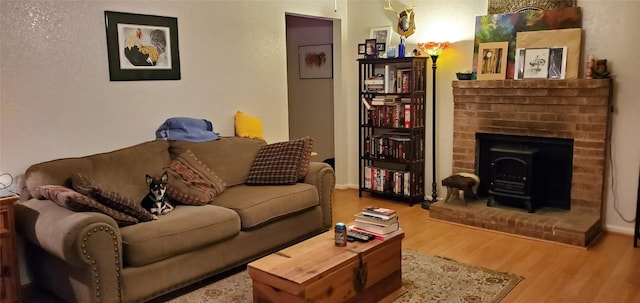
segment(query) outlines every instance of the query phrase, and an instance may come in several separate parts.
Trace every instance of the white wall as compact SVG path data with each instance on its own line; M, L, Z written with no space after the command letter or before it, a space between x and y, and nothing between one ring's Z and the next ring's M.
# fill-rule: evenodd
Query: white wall
M342 186L354 186L357 182L357 45L369 36L369 27L395 24L393 13L382 9L386 0L360 0L338 1L338 12L333 11L334 0L270 1L266 0L188 1L1 1L0 6L0 171L19 175L31 164L60 157L79 156L110 150L153 139L155 129L169 116L186 116L208 118L222 135L233 135L233 113L239 109L262 117L268 142L288 140L285 29L285 13L317 16L342 20L340 41L334 41L337 65L334 72L337 183ZM635 75L640 68L635 52L638 48L640 1L584 0L578 3L583 12L586 50L597 57L608 59L615 85L612 141L614 186L607 186L605 223L610 230L631 233L633 224L623 220L615 211L614 203L627 220L634 217L640 155L640 142L638 136L640 105L636 98L640 91ZM178 17L182 81L165 81L109 82L103 12L106 10ZM437 113L438 119L438 181L451 173L452 127L453 110L451 84L456 71L471 68L475 16L486 14L487 1L465 0L439 1L416 1L416 33L408 39L409 51L419 42L445 39L456 43L438 61ZM396 10L408 2L391 1ZM427 192L430 192L431 176L427 172ZM394 35L391 43L398 43L398 36Z
M640 12L640 1L624 1L582 0L577 3L583 8L583 24L585 43L584 49L586 54L592 54L597 58L608 59L608 69L612 74L614 88L613 101L611 144L611 157L607 165L610 169L607 176L606 203L604 221L608 230L632 234L634 225L630 221L635 218L637 190L640 167L640 119L640 103L637 98L640 93L637 74L640 69L640 62L637 58L637 50L640 46L640 21L637 17Z

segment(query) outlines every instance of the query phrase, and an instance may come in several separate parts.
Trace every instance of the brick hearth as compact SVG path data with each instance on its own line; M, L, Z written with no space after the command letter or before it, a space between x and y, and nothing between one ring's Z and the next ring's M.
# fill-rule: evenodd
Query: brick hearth
M453 171L476 173L476 132L484 133L574 139L570 210L543 208L531 214L524 209L496 205L491 207L486 207L486 199L465 204L450 202L445 204L441 201L431 205L429 214L432 218L579 246L587 246L603 231L601 222L607 141L607 129L609 121L610 95L610 80L572 80L506 80L456 81L452 82L454 99Z

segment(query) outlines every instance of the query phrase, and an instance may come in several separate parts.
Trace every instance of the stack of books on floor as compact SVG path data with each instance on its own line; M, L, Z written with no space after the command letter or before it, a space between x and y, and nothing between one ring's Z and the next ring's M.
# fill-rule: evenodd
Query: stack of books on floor
M396 211L392 209L370 206L369 206L362 209L362 211L354 215L354 223L350 226L350 230L365 233L373 236L379 240L384 240L390 238L400 231L399 222Z

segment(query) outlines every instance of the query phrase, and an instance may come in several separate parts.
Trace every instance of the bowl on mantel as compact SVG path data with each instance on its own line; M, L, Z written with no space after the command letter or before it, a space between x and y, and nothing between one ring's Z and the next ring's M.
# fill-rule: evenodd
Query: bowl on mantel
M457 79L460 80L471 80L472 78L472 73L470 72L457 72L456 75Z

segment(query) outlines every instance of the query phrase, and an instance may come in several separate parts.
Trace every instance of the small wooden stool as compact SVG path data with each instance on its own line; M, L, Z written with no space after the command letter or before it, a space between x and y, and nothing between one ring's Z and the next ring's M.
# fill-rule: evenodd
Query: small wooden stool
M446 178L442 180L442 185L447 187L447 195L444 201L446 203L451 200L455 192L457 197L460 197L459 191L462 190L464 193L461 199L466 206L466 198L471 198L478 199L476 194L479 183L479 179L477 176L470 174L466 174L455 174Z

